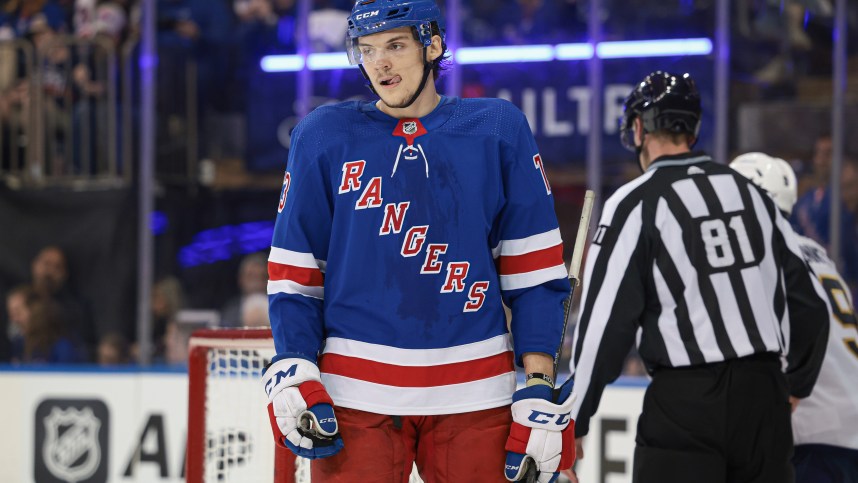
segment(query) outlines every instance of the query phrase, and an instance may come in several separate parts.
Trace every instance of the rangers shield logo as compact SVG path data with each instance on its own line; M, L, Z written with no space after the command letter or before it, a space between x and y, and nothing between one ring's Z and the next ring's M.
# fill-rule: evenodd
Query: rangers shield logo
M45 465L52 475L63 481L74 483L87 480L93 476L100 465L102 453L99 441L99 432L102 424L94 414L92 408L86 407L81 410L71 407L65 410L55 406L44 420L45 438L42 448L42 456Z

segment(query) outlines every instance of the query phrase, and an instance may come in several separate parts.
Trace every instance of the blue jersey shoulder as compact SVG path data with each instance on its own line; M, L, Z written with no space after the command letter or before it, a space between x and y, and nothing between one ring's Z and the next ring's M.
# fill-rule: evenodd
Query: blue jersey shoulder
M335 132L347 128L349 122L353 122L358 118L362 117L361 110L362 101L346 101L338 103L323 105L313 110L298 123L295 129L296 132L309 131L309 130L326 133Z
M507 100L496 98L462 98L455 113L445 127L456 132L472 135L494 135L507 142L515 143L522 127L526 126L527 120L522 111L516 106Z
M298 151L305 157L313 158L325 151L326 147L335 146L346 141L354 126L360 125L365 118L361 111L361 101L347 101L339 103L320 106L312 111L299 122L292 132L290 151Z

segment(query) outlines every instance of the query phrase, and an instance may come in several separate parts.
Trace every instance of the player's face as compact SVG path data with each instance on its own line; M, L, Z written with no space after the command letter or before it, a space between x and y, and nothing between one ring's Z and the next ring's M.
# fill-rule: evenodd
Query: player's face
M358 44L361 54L362 63L373 86L384 104L392 108L404 108L419 87L423 76L423 56L421 44L414 39L411 27L402 27L359 38ZM441 55L441 37L435 36L426 53L427 60L431 61ZM429 79L420 97L432 97L435 93L433 80Z

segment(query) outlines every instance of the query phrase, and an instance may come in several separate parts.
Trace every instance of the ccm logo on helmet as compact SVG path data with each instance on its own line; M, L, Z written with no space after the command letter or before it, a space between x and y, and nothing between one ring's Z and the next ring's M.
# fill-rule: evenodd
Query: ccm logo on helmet
M355 16L355 20L360 20L372 17L378 16L379 12L378 10L374 11L361 14Z

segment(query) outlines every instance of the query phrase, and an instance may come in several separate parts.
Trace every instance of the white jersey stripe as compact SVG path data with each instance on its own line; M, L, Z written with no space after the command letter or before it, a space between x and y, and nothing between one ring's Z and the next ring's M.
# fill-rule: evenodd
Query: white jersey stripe
M602 215L600 224L610 226L612 222L620 201L641 185L652 177L656 171L651 170L620 187L605 203L602 209Z
M569 276L566 267L562 264L556 266L519 274L503 275L499 275L501 290L512 290L533 287L552 280L563 279Z
M744 205L738 190L738 186L734 177L728 174L721 175L713 175L708 178L716 194L725 213L731 213L744 210Z
M436 349L405 349L335 337L327 337L324 352L326 354L331 353L389 364L393 364L401 366L426 366L441 365L476 360L512 350L512 344L508 333L485 340L468 344Z
M320 377L335 405L374 413L390 415L427 415L454 414L495 408L511 404L516 385L515 373L511 372L490 378L459 384L423 388L387 386L323 372Z
M268 281L267 291L270 296L278 293L297 294L318 299L324 299L324 287L320 286L305 286L294 282L290 280L279 280L275 281Z
M661 272L655 264L653 264L653 276L662 311L659 316L658 325L660 333L664 341L669 358L673 366L685 366L690 365L690 359L684 345L678 327L678 323L675 314L675 309L677 305Z
M710 279L717 299L725 329L730 340L732 346L736 353L737 357L741 357L752 354L755 352L750 340L747 330L744 325L742 315L738 307L735 292L728 274L724 272L720 272L710 275Z
M500 256L515 256L529 253L553 247L562 244L562 239L558 228L552 230L521 239L503 240L492 250L493 257L496 258Z
M660 227L662 241L665 246L665 250L670 256L676 267L685 288L684 294L689 312L689 318L692 322L694 334L706 362L715 362L725 360L718 346L712 322L706 309L697 279L697 272L687 254L682 237L683 230L671 211L665 199L661 198L658 203L655 219L656 226ZM699 191L694 186L694 190L699 196Z
M780 334L786 334L779 325L779 321L774 320L772 310L763 304L753 303L753 301L762 300L770 301L775 299L775 294L781 281L772 251L767 249L756 273L757 281L751 280L749 272L743 272L746 288L749 292L749 298L752 302L751 306L761 336L768 350L776 350L780 349L785 351ZM746 188L749 191L755 213L766 213L766 208L758 191L749 184ZM767 240L772 239L773 227L770 219L765 216L757 216L763 238ZM768 283L762 283L764 279Z
M766 305L759 303L755 303L752 301L771 300L774 296L774 284L770 289L763 280L769 280L768 284L771 285L776 278L764 279L760 276L760 271L753 268L741 270L742 277L749 299L755 323L759 330L761 338L767 350L773 352L781 352L781 344L778 329L779 324L774 318L772 312Z
M612 309L619 294L619 287L625 275L634 247L638 242L642 225L642 204L638 203L631 211L625 223L622 227L618 244L612 252L607 264L605 276L601 287L590 311L591 315L583 343L581 356L573 355L580 362L575 368L575 379L576 387L589 387L603 334L606 328ZM584 397L578 396L573 406L572 414L576 416ZM576 325L575 335L573 339L573 347L578 347L578 329L580 325ZM591 252L588 256L588 265L599 256ZM591 356L590 352L596 353Z
M687 178L673 183L672 188L682 200L685 206L692 218L700 218L708 216L709 212L705 200L696 185L693 179ZM680 245L684 251L684 245Z
M306 268L321 269L324 273L325 265L325 261L315 259L312 253L298 252L275 247L272 246L268 260L272 262L299 267Z

